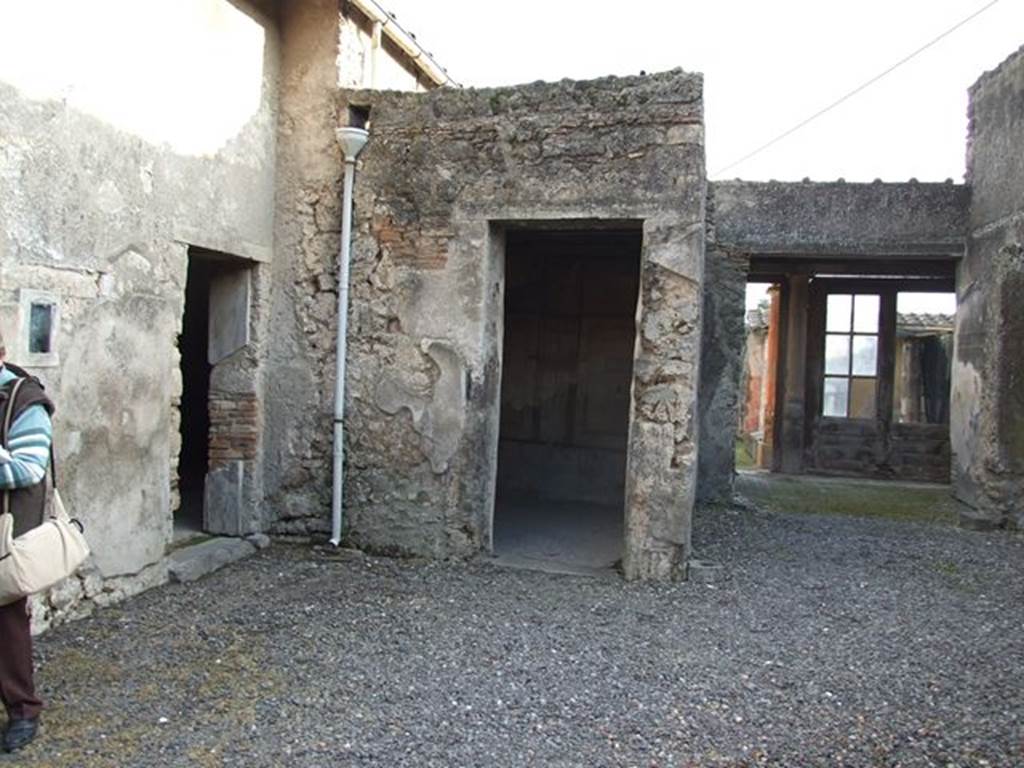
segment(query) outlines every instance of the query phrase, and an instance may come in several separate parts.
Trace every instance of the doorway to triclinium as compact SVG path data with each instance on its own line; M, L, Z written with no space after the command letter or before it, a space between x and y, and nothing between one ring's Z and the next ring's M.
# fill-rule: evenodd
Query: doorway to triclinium
M493 535L495 556L511 564L579 570L604 569L615 565L622 558L625 480L642 234L639 228L630 230L546 231L508 231L506 235L504 321L500 427Z

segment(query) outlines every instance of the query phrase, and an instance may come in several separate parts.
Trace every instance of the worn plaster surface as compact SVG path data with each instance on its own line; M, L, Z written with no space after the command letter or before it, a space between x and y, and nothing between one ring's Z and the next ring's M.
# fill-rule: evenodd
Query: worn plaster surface
M335 2L322 0L283 7L280 20L282 41L281 86L274 242L276 252L288 255L274 262L272 276L271 335L266 363L265 481L266 487L264 514L277 532L306 532L326 530L328 523L329 482L332 405L332 388L318 378L320 371L306 361L333 355L333 340L329 327L335 315L335 261L339 246L341 158L334 134L338 119L335 101L339 33Z
M1006 60L999 68L982 76L970 91L968 177L972 192L967 253L958 271L958 303L951 411L954 486L957 498L962 502L961 519L966 525L986 527L1008 524L1024 526L1024 372L1024 315L1019 304L1024 293L1024 74L1024 48Z
M62 491L75 514L84 520L94 551L96 574L69 582L53 602L41 601L36 619L45 625L51 610L69 612L83 599L113 599L161 581L175 500L173 482L178 446L176 401L181 388L176 342L181 322L188 243L211 246L257 261L268 259L272 244L277 75L277 38L273 22L255 7L206 0L193 6L164 2L154 12L187 25L195 14L221 14L221 30L238 32L219 43L236 57L234 65L209 77L201 73L206 49L198 44L190 64L170 78L180 86L159 97L176 99L174 119L153 121L126 108L134 98L126 85L91 78L96 72L53 57L28 69L0 68L0 312L11 361L25 364L42 377L57 403L56 442ZM61 310L55 355L35 367L27 352L25 306L21 298L26 289L52 297ZM100 42L107 29L120 28L117 8L96 9L81 34ZM173 64L156 45L148 58L127 64L159 83ZM233 94L222 109L208 108L209 89L225 87L226 76ZM48 65L67 87L60 95L38 85ZM39 36L38 49L47 50L47 25L19 32Z

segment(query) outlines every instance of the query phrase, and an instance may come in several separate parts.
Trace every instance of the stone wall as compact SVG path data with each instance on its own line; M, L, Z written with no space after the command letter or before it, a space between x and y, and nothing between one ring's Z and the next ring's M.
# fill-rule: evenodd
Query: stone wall
M905 182L889 183L802 182L798 183L729 181L713 183L716 237L720 246L751 254L879 256L962 256L970 191L962 184Z
M748 256L718 243L718 220L717 185L711 184L708 204L709 234L706 260L702 352L699 405L701 437L699 455L698 498L702 503L715 504L728 503L732 497L735 468L735 444L738 424L746 331L744 325Z
M174 501L171 489L178 448L176 399L180 391L177 342L182 317L188 245L202 245L259 263L270 259L277 82L277 36L274 22L256 8L221 0L182 4L169 0L126 11L124 4L79 9L46 0L6 11L0 37L0 309L11 361L24 364L41 377L57 403L55 430L62 493L73 512L83 520L94 551L94 566L36 603L37 628L61 616L84 612L163 581ZM28 328L32 302L52 302L60 316L52 354L28 354ZM169 29L192 29L187 58ZM102 70L105 52L120 51L115 71Z
M272 336L266 371L265 479L266 487L265 515L277 533L305 533L328 530L330 497L330 452L333 414L332 385L323 379L323 360L333 360L333 329L336 310L336 266L340 239L342 159L334 133L339 123L337 106L339 25L336 0L317 0L313 2L284 4L280 18L283 52L281 67L280 130L278 149L275 250L285 256L275 262L273 275Z
M329 530L337 264L340 241L343 162L334 131L346 120L337 98L339 85L368 82L370 59L366 23L352 4L329 0L313 0L301 3L282 3L279 15L282 40L281 83L274 248L282 256L273 267L272 331L265 370L266 400L264 429L265 461L263 519L278 534L322 533ZM385 43L378 58L379 77L393 87L416 89L421 87L399 52Z
M343 102L371 107L371 136L357 175L349 357L346 503L349 537L363 547L436 556L467 555L490 546L501 358L504 228L512 223L579 228L589 222L643 221L643 269L631 439L634 482L626 490L635 520L632 575L675 575L684 570L695 475L696 432L695 403L703 262L703 136L700 77L676 72L659 76L490 90L438 91L425 95L361 92L345 95ZM308 335L299 382L316 381L316 391L330 392L333 385L333 267L317 237L337 219L316 212L337 212L336 175L312 205L302 249L298 324ZM316 436L282 461L282 488L289 518L281 527L326 527L329 474L330 401L327 397L309 417L321 426L293 433ZM293 410L288 419L297 425L301 416Z
M972 188L967 255L958 271L958 305L951 408L951 427L955 494L962 503L962 523L984 528L1008 523L1024 527L1024 347L1024 316L1020 305L1024 290L1024 49L1020 49L994 71L984 74L970 90L968 162L968 181Z
M37 628L163 582L177 496L181 386L178 345L190 255L215 262L215 273L239 278L212 289L224 293L224 322L241 341L220 351L210 376L210 434L206 529L238 536L268 528L281 514L280 530L289 530L292 486L323 476L321 423L315 416L325 401L307 366L292 362L310 351L317 357L328 342L305 318L311 295L333 285L340 215L340 160L334 136L338 82L365 82L367 61L359 52L367 41L342 34L353 23L337 0L285 4L271 0L206 0L93 7L43 0L11 9L0 28L0 311L11 358L39 374L58 403L56 442L64 498L85 523L96 557L83 574L36 601ZM52 353L28 354L28 331L33 303L55 306L56 331ZM415 66L386 44L377 62L387 83L416 88ZM322 323L334 320L333 302L315 301L314 313ZM305 471L281 458L306 457Z

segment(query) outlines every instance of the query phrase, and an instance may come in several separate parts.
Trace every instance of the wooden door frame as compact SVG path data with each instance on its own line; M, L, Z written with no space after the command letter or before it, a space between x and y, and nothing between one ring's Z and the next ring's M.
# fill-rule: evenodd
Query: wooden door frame
M950 292L953 286L948 278L914 279L880 279L845 277L812 279L808 315L807 347L808 357L804 423L804 471L829 471L819 465L816 449L823 424L855 425L859 422L862 428L875 430L873 470L864 473L882 477L892 476L893 436L893 410L895 383L895 354L897 315L897 295L901 292ZM828 295L837 293L874 294L880 295L876 405L875 419L827 418L821 415L824 380L825 315Z

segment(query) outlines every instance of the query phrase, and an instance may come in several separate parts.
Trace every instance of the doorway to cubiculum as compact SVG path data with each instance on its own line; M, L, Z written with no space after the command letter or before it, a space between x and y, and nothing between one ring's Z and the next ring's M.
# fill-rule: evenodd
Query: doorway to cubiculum
M201 533L204 527L203 512L205 480L208 468L210 366L208 358L209 304L211 279L217 266L216 262L190 249L188 263L182 330L178 340L182 386L180 405L180 450L177 469L178 507L174 514L174 538L180 540Z
M179 543L204 533L233 533L239 526L237 507L241 503L235 482L225 493L224 482L214 483L214 494L210 493L211 476L218 479L223 472L224 458L242 442L249 443L257 439L250 422L253 414L252 399L243 393L224 391L225 378L236 387L249 387L248 375L233 368L227 368L249 341L250 301L252 262L227 254L196 247L189 247L183 318L178 342L182 388L179 405L180 447L175 478L178 502L173 515L174 541Z
M639 228L633 230L529 231L510 230L506 233L504 319L500 428L493 538L495 555L509 564L587 570L609 568L622 558L627 447L642 236Z

